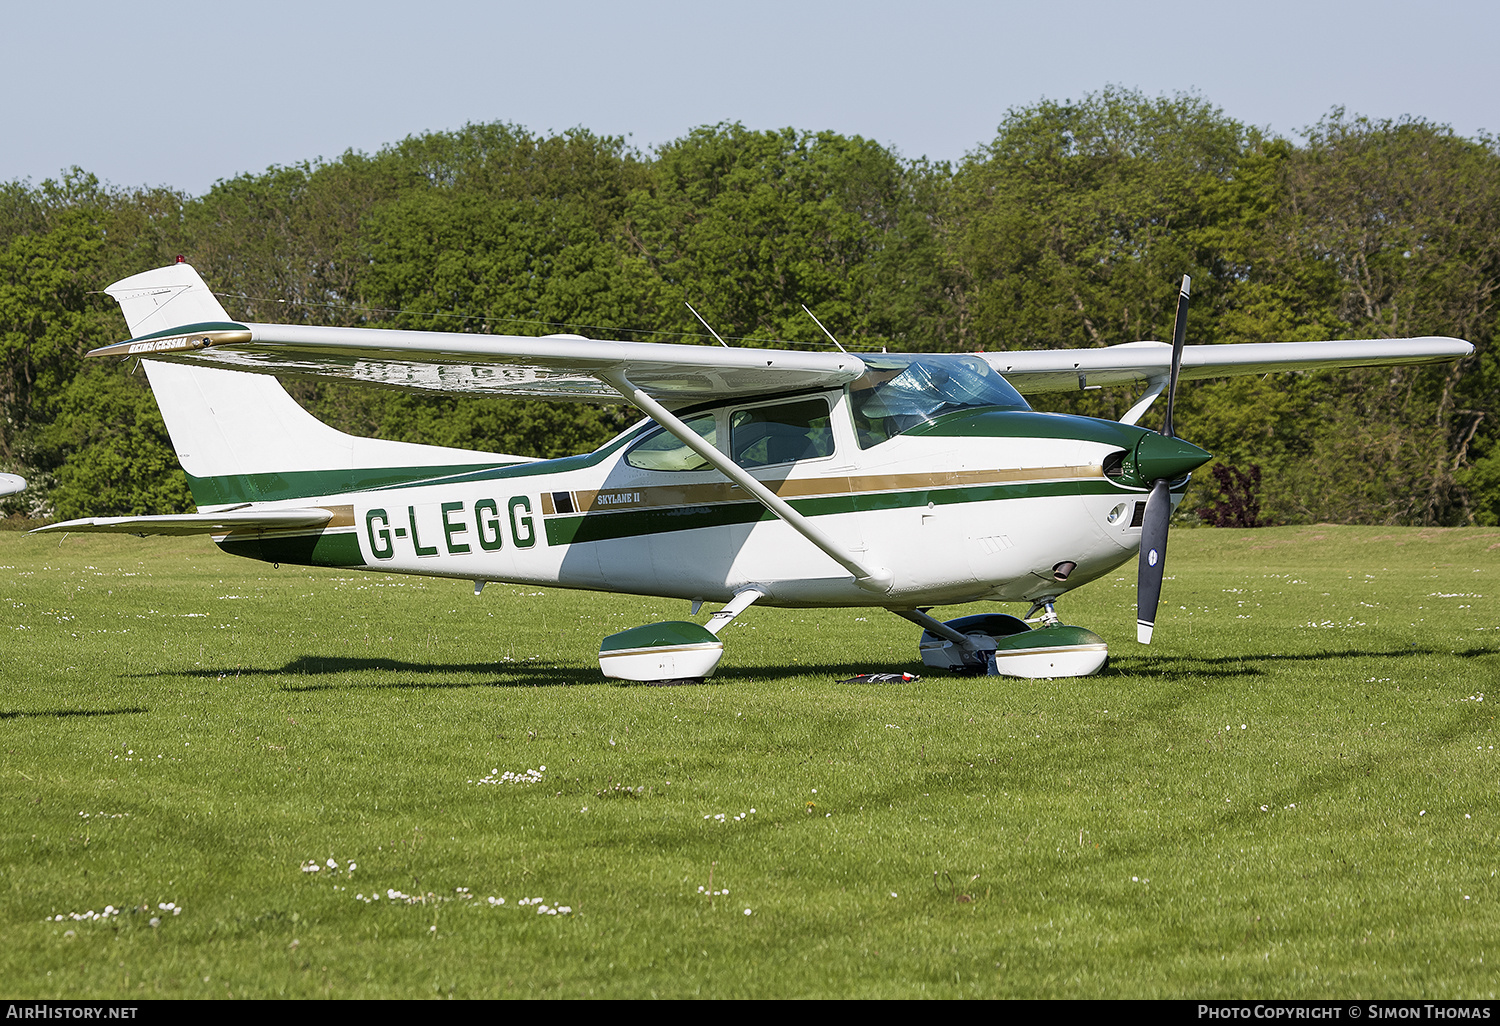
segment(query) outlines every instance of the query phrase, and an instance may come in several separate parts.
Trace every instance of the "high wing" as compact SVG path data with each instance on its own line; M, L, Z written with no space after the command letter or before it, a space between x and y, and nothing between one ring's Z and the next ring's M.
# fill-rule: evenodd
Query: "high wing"
M617 399L620 393L600 376L623 374L640 389L673 407L710 398L733 399L846 384L862 374L866 366L855 354L719 347L590 339L575 335L515 336L215 321L175 327L91 351L90 356L135 356L282 376L342 380L414 390L598 401ZM1473 345L1455 338L1432 337L1185 346L1181 374L1183 380L1284 371L1443 363L1471 354ZM1105 348L991 352L979 354L1022 394L1074 391L1088 387L1153 384L1166 378L1172 346L1159 342L1131 342Z
M179 263L118 281L105 290L120 303L134 338L92 351L89 356L131 356L267 374L355 381L408 389L588 400L616 400L620 378L671 408L710 398L734 399L821 387L836 387L860 377L866 365L854 354L599 340L574 335L518 336L232 322L212 292L189 264ZM1474 347L1458 338L1422 338L1186 346L1180 376L1185 379L1294 370L1444 362L1470 354ZM1162 342L1132 342L1105 348L998 352L980 354L1022 394L1144 383L1155 392L1166 381L1172 347Z
M1184 346L1180 380L1287 371L1443 363L1472 354L1473 345L1457 338L1429 336L1413 338L1229 344ZM1105 348L982 353L982 357L1022 394L1075 391L1088 387L1148 384L1164 381L1169 371L1172 347L1169 343L1148 341L1119 344Z
M341 380L419 390L582 400L619 400L619 393L599 376L622 374L641 389L671 406L714 398L732 399L845 384L864 373L864 363L853 354L734 348L590 339L575 335L519 336L228 322L219 321L180 326L91 351L88 356L135 356L282 376Z

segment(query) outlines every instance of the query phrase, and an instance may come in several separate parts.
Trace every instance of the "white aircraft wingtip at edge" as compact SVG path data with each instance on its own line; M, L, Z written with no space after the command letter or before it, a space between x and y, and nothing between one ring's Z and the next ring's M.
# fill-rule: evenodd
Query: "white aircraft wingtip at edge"
M19 493L25 490L27 486L26 480L22 476L6 473L0 473L0 496L6 496Z

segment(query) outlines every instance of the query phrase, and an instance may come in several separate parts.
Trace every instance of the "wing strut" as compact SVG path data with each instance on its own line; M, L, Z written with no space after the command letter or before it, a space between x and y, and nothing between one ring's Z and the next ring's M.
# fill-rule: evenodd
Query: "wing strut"
M1157 376L1149 379L1149 388L1142 396L1119 421L1124 424L1135 425L1160 395L1168 384L1166 376Z
M878 566L867 566L838 544L819 527L736 464L618 371L596 371L599 379L604 381L781 519L852 574L861 587L877 593L886 593L894 582L890 569Z

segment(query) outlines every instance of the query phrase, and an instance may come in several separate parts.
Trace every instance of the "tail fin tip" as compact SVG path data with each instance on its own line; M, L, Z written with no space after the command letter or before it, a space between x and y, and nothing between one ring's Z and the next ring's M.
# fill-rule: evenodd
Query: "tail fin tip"
M117 301L127 322L131 337L137 337L187 324L230 320L228 313L192 265L179 256L174 264L137 274L111 284L104 291Z

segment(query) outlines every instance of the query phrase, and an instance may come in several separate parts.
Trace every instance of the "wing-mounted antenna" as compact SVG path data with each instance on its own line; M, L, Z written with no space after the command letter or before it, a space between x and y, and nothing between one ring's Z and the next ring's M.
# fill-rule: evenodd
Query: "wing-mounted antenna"
M836 338L805 304L801 304L802 308L815 323L841 352L848 352L839 342Z
M727 344L712 327L698 312L691 304L684 301L684 304L723 347L730 348Z

